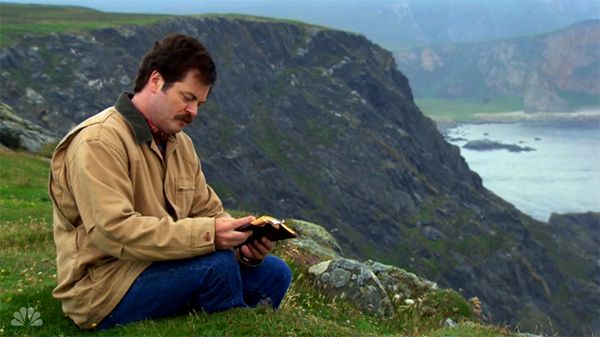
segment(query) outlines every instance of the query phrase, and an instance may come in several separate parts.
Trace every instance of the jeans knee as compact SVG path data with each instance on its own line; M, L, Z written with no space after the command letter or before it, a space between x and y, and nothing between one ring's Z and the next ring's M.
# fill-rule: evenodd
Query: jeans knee
M292 271L285 261L278 257L274 256L268 256L265 260L265 264L271 279L270 285L267 296L271 299L273 307L277 310L291 284L292 278Z
M276 256L270 255L266 257L265 262L268 261L269 271L273 276L277 276L282 284L286 285L286 289L290 285L292 278L292 272L290 268L286 262L280 258Z
M230 273L231 272L239 274L239 265L235 256L234 252L230 250L219 250L207 256L212 260L213 265L219 269L224 272Z
M226 279L234 279L239 278L240 272L238 263L233 252L229 250L217 250L216 252L209 254L200 256L194 259L194 264L197 264L197 270L203 270L210 275L220 275Z

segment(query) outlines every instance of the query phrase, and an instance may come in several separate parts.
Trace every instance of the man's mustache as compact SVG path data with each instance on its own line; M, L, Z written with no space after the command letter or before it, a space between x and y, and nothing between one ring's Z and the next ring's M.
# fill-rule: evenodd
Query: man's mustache
M184 123L190 124L192 123L194 118L192 116L188 115L178 115L174 118L177 120L180 120L186 122Z

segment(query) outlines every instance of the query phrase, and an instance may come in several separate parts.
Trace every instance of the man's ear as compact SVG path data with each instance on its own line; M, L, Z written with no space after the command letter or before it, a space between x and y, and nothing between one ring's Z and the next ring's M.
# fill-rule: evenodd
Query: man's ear
M152 93L155 93L161 90L164 84L164 80L161 74L156 70L154 70L151 74L149 78L149 87Z

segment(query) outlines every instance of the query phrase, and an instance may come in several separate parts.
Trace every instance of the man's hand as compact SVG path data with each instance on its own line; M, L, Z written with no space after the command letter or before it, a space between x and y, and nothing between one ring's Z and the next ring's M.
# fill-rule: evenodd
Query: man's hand
M215 218L215 240L214 240L216 249L228 249L236 247L245 241L252 233L252 231L243 232L235 231L235 229L242 225L255 220L255 216L245 216L247 217L236 219L229 217Z
M266 237L262 237L261 241L256 240L249 244L243 245L240 249L242 255L247 258L251 260L262 260L272 249L272 242L268 239Z

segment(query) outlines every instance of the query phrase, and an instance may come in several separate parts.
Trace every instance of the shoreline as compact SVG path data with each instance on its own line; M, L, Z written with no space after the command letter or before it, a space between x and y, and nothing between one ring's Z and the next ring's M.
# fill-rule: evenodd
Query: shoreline
M523 123L573 123L596 122L600 127L600 110L588 110L590 111L566 112L545 112L527 113L523 111L517 111L494 113L474 113L472 119L460 120L453 119L445 116L426 116L435 122L439 130L447 130L465 124L500 124Z
M537 220L548 222L553 213L559 214L600 212L600 195L592 193L599 185L598 174L597 145L600 140L600 115L592 113L580 113L575 115L555 114L548 116L525 116L522 112L502 114L501 117L526 117L517 119L463 121L447 121L437 126L447 143L460 147L460 154L468 164L470 169L480 175L486 188L512 204L522 212ZM526 155L505 155L501 150L497 156L491 151L487 154L481 154L476 150L470 150L465 147L468 141L488 140L504 144L536 148ZM551 203L547 197L557 190L563 190L560 194L568 196L554 197ZM578 135L585 135L583 143L576 141ZM571 172L577 172L578 179L574 180ZM513 186L519 186L526 191L521 191ZM558 183L561 187L548 187ZM561 170L568 166L570 170Z

